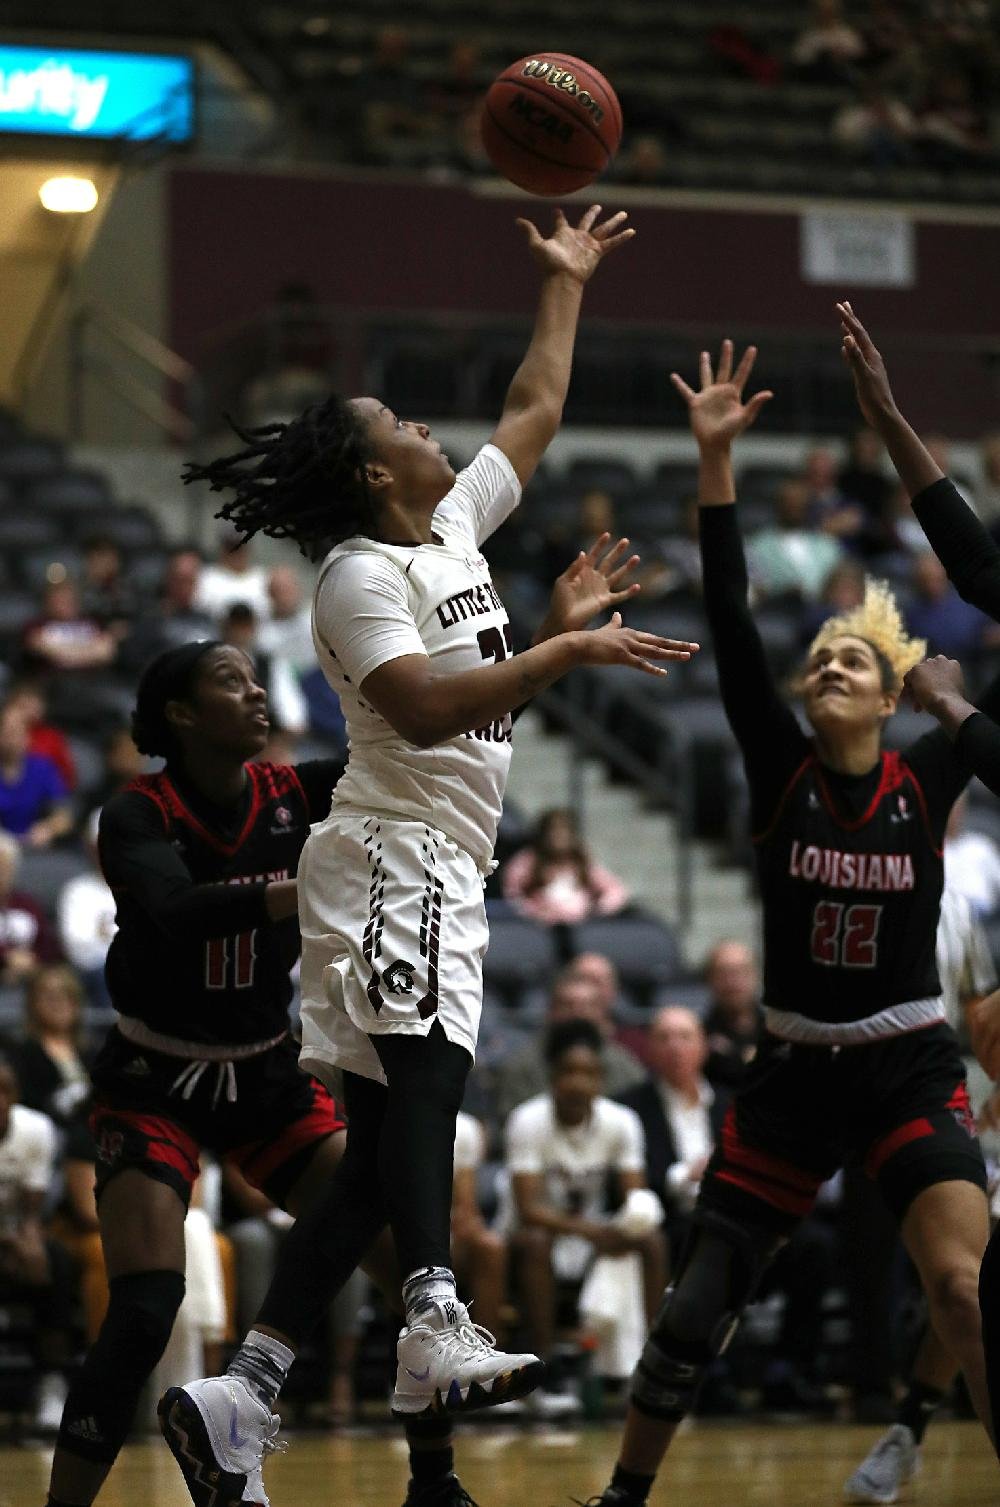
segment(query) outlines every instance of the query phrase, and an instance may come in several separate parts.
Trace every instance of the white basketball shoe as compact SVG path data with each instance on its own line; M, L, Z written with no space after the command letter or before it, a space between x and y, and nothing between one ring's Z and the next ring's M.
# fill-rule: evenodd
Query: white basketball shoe
M846 1500L853 1503L890 1504L896 1502L901 1488L919 1472L920 1452L911 1429L902 1424L895 1424L879 1439L863 1462L845 1483L844 1494Z
M159 1423L163 1435L183 1475L195 1507L238 1507L239 1503L270 1507L261 1477L265 1455L288 1448L276 1438L281 1421L247 1387L240 1378L227 1375L200 1380L166 1390L157 1407Z
M466 1306L455 1298L435 1299L415 1322L401 1331L397 1343L397 1378L390 1408L395 1416L407 1417L427 1413L455 1413L482 1409L525 1396L538 1386L545 1368L534 1354L508 1354L497 1350L495 1339L488 1331L472 1323Z

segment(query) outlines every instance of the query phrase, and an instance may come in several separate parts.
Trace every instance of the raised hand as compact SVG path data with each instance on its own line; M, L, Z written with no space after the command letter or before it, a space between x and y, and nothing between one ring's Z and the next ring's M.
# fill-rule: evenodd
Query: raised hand
M661 660L686 662L698 649L698 645L663 638L657 635L624 627L620 612L615 612L607 625L580 635L580 663L595 665L621 664L653 675L665 676L668 672L665 666L653 662Z
M871 427L878 430L883 421L896 413L896 407L883 358L863 325L854 313L849 302L844 301L835 306L840 317L843 338L842 352L851 370L862 415Z
M578 556L554 582L546 618L533 641L539 642L558 633L583 629L597 615L626 602L641 589L638 583L625 584L627 577L641 561L636 553L622 561L630 541L624 537L608 549L611 535L606 532L597 538L589 550L580 552Z
M577 226L571 226L561 208L555 209L555 226L549 237L543 237L533 222L520 217L516 222L526 233L531 254L545 274L565 273L581 283L586 283L606 255L631 240L636 232L630 228L623 228L628 213L621 211L600 222L601 205L593 205L584 212Z
M687 404L692 432L701 449L727 449L735 438L754 423L762 408L774 394L769 390L760 391L744 404L742 394L756 359L757 348L751 345L747 348L734 372L733 367L734 348L731 339L725 339L722 344L718 366L714 374L709 351L701 351L699 368L700 390L696 392L675 372L671 374L671 382Z

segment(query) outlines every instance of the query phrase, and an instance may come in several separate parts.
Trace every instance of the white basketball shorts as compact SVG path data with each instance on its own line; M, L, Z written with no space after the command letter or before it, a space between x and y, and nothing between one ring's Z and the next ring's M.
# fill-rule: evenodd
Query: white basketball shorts
M472 856L437 830L418 822L335 812L310 832L298 868L299 915L302 938L301 991L302 1069L327 1082L334 1067L386 1082L370 1036L393 1032L426 1035L438 1020L449 1040L475 1054L482 1006L482 962L488 943L482 876Z

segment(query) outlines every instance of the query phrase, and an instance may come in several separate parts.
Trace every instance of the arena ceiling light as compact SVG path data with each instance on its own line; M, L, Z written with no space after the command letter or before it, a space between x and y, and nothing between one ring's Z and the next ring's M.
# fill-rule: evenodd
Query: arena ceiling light
M46 180L39 189L38 195L43 208L54 213L88 213L96 207L99 195L96 186L91 179L73 176L58 176Z

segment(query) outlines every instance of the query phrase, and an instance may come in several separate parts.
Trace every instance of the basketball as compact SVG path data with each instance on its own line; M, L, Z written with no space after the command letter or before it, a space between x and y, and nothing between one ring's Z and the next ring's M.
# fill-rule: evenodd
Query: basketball
M554 53L538 53L513 62L490 86L484 102L481 124L482 143L497 170L514 185L534 194L551 197L568 194L593 182L605 170L617 150L622 135L622 113L614 89L600 72L576 57Z

